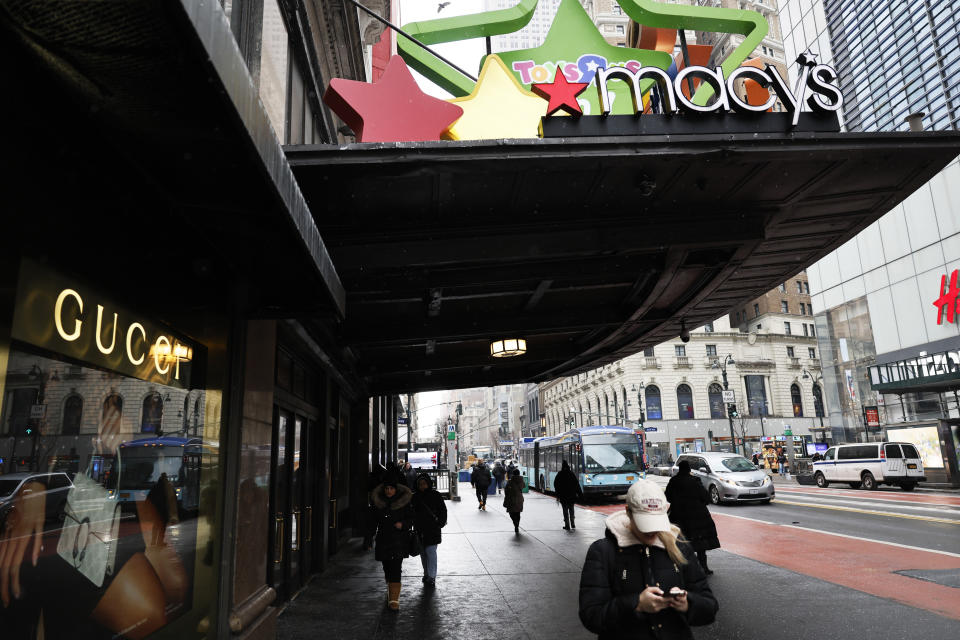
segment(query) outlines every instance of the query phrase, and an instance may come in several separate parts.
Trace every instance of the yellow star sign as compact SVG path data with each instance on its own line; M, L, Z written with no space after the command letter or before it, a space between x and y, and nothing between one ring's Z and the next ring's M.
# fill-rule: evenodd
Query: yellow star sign
M463 115L442 135L446 140L467 140L538 137L540 120L546 113L547 101L524 88L497 55L488 55L485 61L476 85L469 96L448 100L463 109Z

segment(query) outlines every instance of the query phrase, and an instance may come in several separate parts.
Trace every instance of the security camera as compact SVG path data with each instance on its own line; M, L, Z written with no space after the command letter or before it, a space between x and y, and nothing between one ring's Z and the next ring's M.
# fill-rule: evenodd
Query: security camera
M683 343L688 343L690 340L690 334L689 330L685 326L685 324L682 320L681 325L681 329L679 337Z

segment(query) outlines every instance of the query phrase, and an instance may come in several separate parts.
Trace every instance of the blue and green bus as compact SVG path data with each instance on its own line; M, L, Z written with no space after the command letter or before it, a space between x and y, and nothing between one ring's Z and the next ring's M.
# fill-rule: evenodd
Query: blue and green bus
M591 426L571 430L555 436L524 440L520 445L519 456L520 469L530 486L542 491L552 491L554 479L565 459L570 465L571 469L577 476L585 496L615 496L625 493L636 480L646 476L646 457L644 453L644 434L623 426Z

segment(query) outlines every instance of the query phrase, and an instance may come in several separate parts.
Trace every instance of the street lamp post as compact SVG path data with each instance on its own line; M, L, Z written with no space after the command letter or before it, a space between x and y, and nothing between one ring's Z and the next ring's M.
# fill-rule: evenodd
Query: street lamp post
M822 374L813 375L805 369L802 369L802 378L812 380L812 394L814 398L815 411L818 415L821 429L820 434L821 442L825 440L824 425L823 419L825 411L822 396L823 391L822 386ZM817 395L813 390L819 388L821 393L819 399Z
M729 389L727 371L727 364L735 365L736 363L731 354L727 354L722 363L716 359L711 366L721 370L723 383L723 387L725 391ZM736 438L734 428L732 412L729 404L726 404L727 413L732 447L735 454L737 451Z

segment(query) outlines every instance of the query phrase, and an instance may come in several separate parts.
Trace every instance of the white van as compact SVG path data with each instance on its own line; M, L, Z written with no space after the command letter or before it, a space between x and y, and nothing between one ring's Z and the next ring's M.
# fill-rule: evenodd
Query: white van
M825 488L832 482L846 482L853 488L876 489L879 484L898 485L905 491L912 491L918 483L926 480L920 455L914 445L909 443L883 442L876 443L844 444L831 447L825 452L823 460L813 463L815 480L818 487Z

